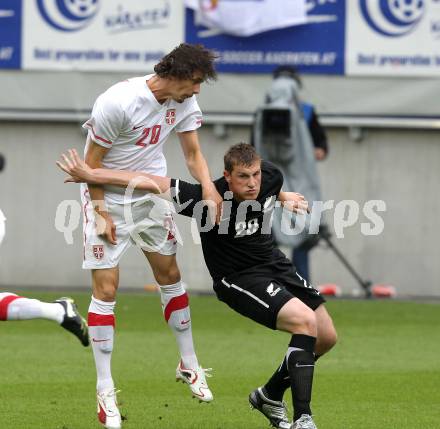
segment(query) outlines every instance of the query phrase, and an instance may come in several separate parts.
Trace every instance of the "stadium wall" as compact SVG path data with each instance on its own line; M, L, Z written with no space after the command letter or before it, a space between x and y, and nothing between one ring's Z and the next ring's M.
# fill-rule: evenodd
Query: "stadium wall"
M304 88L303 95L317 106L320 113L334 115L346 114L357 115L393 115L435 117L440 116L440 106L437 100L440 95L438 79L426 77L359 77L308 75L303 77ZM16 71L0 70L0 78L3 88L8 88L0 94L0 117L5 113L19 114L24 110L37 112L41 110L74 111L89 111L97 95L113 84L133 75L133 72L109 73L90 73L74 71L57 72L53 71ZM267 74L244 75L236 74L222 74L217 82L203 87L199 100L204 112L221 112L246 113L253 112L263 101L264 93L270 82L271 76Z
M363 277L371 279L376 283L393 284L400 295L440 296L440 267L438 260L439 229L437 225L440 202L438 197L440 149L437 132L424 130L366 129L361 142L352 141L346 128L331 128L329 132L331 147L329 158L320 167L324 198L330 200L355 200L362 206L368 200L385 200L387 211L380 214L384 221L384 231L379 236L362 236L360 222L368 221L363 215L355 225L344 229L345 239L334 239L335 243ZM12 121L2 121L0 125L0 152L5 155L7 162L5 171L0 174L0 208L7 218L5 239L0 248L0 289L9 289L20 286L31 287L36 286L56 288L89 287L89 274L80 268L82 257L82 239L81 222L77 216L80 208L78 185L63 185L63 175L54 164L60 153L73 146L82 152L84 136L79 123ZM210 291L211 282L203 263L200 245L195 244L191 232L189 219L178 218L185 249L179 251L179 260L184 279L191 290ZM331 251L321 246L312 251L312 275L315 283L332 282L339 284L344 292L351 293L357 286L354 280ZM245 126L227 126L227 138L216 137L211 126L204 125L200 134L203 149L214 176L222 174L222 154L231 143L248 140L250 129ZM140 288L155 281L141 253L132 248L121 262L121 288L128 287ZM59 204L64 200L73 200L73 210L66 222L77 226L72 235L73 244L67 244L64 235L55 228L55 217ZM177 140L174 136L166 145L169 174L189 179ZM334 210L327 214L327 220L332 227Z

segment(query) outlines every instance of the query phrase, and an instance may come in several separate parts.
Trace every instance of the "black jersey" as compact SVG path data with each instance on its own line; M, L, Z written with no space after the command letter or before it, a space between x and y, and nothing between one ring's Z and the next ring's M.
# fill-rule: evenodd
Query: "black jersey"
M193 184L177 179L171 179L171 186L174 190L173 199L177 212L183 215L196 218L200 234L205 261L211 276L215 280L246 269L268 262L273 258L274 242L271 231L271 225L273 210L283 183L282 173L273 164L263 161L261 166L262 174L260 191L256 200L247 200L240 203L234 200L224 177L217 179L214 183L220 195L224 198L222 219L219 225L212 225L207 218L207 210L202 200L202 189L200 184Z

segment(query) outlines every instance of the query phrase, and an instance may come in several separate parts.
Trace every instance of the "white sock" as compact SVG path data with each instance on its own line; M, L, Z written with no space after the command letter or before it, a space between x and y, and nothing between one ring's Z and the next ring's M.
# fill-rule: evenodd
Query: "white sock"
M58 303L49 303L40 301L36 299L31 299L23 297L20 297L10 294L7 296L15 298L6 305L5 313L6 315L6 320L28 320L41 318L55 321L60 324L62 323L65 313L64 307ZM5 303L8 299L0 300Z
M114 332L115 322L114 309L116 302L105 302L97 299L92 296L88 315L89 333L95 361L97 376L97 391L101 392L105 390L114 388L114 384L111 372L111 359L114 341Z
M199 366L195 352L192 334L190 312L188 300L188 296L181 282L170 285L160 285L161 301L165 319L173 332L176 338L181 357L182 363L185 368L194 369Z

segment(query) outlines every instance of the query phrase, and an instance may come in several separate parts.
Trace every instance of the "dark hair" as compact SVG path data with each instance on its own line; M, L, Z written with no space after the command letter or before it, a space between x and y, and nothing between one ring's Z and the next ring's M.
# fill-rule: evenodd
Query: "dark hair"
M224 156L224 169L230 173L231 173L235 165L240 165L249 166L257 161L261 161L261 158L258 154L255 149L252 145L241 142L230 147Z
M288 77L295 80L299 86L300 87L302 87L302 82L297 70L292 66L286 65L282 65L278 67L273 71L273 78L275 79L284 76L284 77Z
M160 62L154 66L154 70L157 75L162 78L174 78L183 80L188 79L192 79L195 72L201 72L203 81L211 80L215 80L217 76L214 66L214 62L217 57L213 52L207 49L201 44L196 45L192 44L182 43L162 58Z

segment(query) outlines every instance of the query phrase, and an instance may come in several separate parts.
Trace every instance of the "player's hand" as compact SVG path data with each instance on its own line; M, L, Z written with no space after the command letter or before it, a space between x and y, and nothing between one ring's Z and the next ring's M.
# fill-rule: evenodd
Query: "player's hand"
M70 149L67 154L61 154L62 161L57 161L56 163L58 167L69 175L64 181L66 183L84 183L82 182L93 184L93 180L94 178L93 173L93 169L88 166L80 157L75 149Z
M210 187L203 188L202 196L204 201L207 202L208 210L209 217L212 225L221 223L220 222L222 209L223 199L218 192L213 183L212 183Z
M317 147L319 148L315 148L314 151L315 158L317 161L321 161L325 159L327 155L324 149Z
M108 212L95 210L95 225L97 234L102 238L115 246L117 244L116 237L116 227L111 217Z
M292 192L283 192L283 198L282 203L284 207L291 211L295 213L300 214L310 213L310 210L308 206L308 202L305 200L304 196L298 193Z

